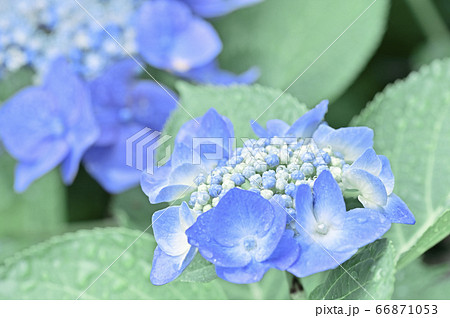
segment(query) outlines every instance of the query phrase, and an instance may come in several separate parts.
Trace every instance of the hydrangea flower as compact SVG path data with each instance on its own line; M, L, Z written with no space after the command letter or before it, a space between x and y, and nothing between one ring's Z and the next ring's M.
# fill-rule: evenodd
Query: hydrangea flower
M217 33L211 24L192 14L190 8L184 3L178 1L157 0L146 2L140 9L138 14L137 31L137 40L139 51L146 61L151 65L158 68L178 72L186 72L193 68L206 65L214 60L222 49L222 43Z
M323 171L315 181L312 193L310 187L306 185L298 186L295 200L296 204L296 213L295 224L297 233L296 238L300 247L301 254L297 261L287 270L300 278L319 272L334 268L348 259L357 252L358 248L370 243L381 237L390 227L390 223L382 214L375 210L358 208L347 211L341 190L329 171Z
M253 5L257 3L261 2L261 0L181 0L189 5L196 14L203 17L208 18L216 17L224 15L241 8Z
M175 94L167 88L163 88L152 81L135 79L140 68L131 58L117 63L110 68L102 75L90 83L94 111L101 130L101 133L95 144L85 155L84 163L87 170L109 193L119 193L139 184L141 172L126 165L126 140L146 127L158 131L162 130L164 124L172 111L176 106Z
M254 82L259 76L259 71L256 67L252 68L240 75L236 75L219 67L216 59L222 48L222 43L217 33L211 24L193 13L188 4L192 4L196 7L203 6L198 3L186 3L174 0L156 0L147 2L141 7L138 13L137 32L137 40L138 50L146 62L154 67L166 70L186 79L202 83L228 85L234 83L248 84ZM221 6L229 6L222 4Z
M23 0L12 1L8 0L0 0L0 49L0 78L3 72L14 71L24 66L30 66L37 71L39 77L46 73L52 60L61 55L71 60L76 71L88 78L97 76L110 63L123 58L127 55L121 47L112 39L111 35L131 54L136 54L135 35L133 25L134 13L145 0L126 0L104 1L100 0L80 1L81 5L110 33L108 34L74 1L46 0L35 1Z
M357 195L359 200L364 207L379 210L393 223L415 224L415 219L407 206L398 196L393 193L394 183L394 176L391 169L389 161L385 156L377 155L373 149L369 148L354 162L343 172L343 186L345 190L355 191L354 195Z
M201 165L183 161L184 166L172 163L163 169L165 175L160 175L158 184L153 180L143 180L142 187L149 197L160 196L167 200L178 200L190 193L188 204L198 218L186 232L189 244L198 249L203 258L215 265L217 276L234 283L250 283L260 280L269 268L289 271L295 275L301 277L336 267L354 255L359 248L379 238L389 229L392 222L412 224L414 218L404 203L392 193L394 181L387 159L373 152L373 131L366 127L353 127L334 130L322 121L327 109L327 101L323 101L296 121L292 126L280 121L269 121L266 130L257 124L252 126L263 138L246 140L242 147L231 150L220 160L208 161L207 155ZM192 144L192 136L231 136L226 129L232 123L210 109L203 119L208 117L216 119L202 122L199 129L190 121L180 130L171 160L180 161L179 157L188 158L187 151L182 157L177 147L197 152L186 145ZM346 200L353 202L354 196L358 196L364 207L346 211ZM385 191L386 203L376 204L381 190ZM169 180L183 177L183 188ZM173 191L171 187L179 190L180 197L163 193ZM200 166L207 165L208 169L201 170Z
M216 207L201 215L194 224L186 232L190 244L198 248L202 256L207 260L216 265L216 272L219 277L234 283L252 283L260 280L268 269L272 267L284 270L291 266L298 256L299 249L293 237L293 233L286 233L286 214L281 205L271 202L252 192L238 189L232 189L224 196Z
M77 173L80 161L86 150L94 143L98 136L99 130L92 111L89 90L86 84L76 76L68 63L64 59L60 58L53 62L42 86L25 88L6 102L0 110L0 135L6 149L18 162L15 173L15 190L19 192L25 191L31 183L61 163L61 170L64 182L69 185L74 179Z
M153 284L160 285L167 283L178 277L195 256L197 249L189 244L185 232L195 221L196 216L189 208L184 201L180 207L169 207L154 213L152 217L153 228L155 240L158 244L154 252L152 269L150 278Z
M213 152L217 152L217 147L221 147L225 158L229 156L231 150L229 149L228 144L217 143L217 138L224 140L234 137L234 132L233 127L229 119L217 113L214 109L210 109L204 116L188 122L182 126L175 139L175 144L172 156L168 163L161 167L157 168L154 174L143 173L141 180L141 185L143 190L149 197L151 203L165 202L174 200L194 186L195 177L202 175L207 175L217 164L221 160L217 159L209 160L204 155ZM202 144L195 148L193 146L193 142L194 138L201 138ZM194 158L194 153L200 160L200 164L193 164Z

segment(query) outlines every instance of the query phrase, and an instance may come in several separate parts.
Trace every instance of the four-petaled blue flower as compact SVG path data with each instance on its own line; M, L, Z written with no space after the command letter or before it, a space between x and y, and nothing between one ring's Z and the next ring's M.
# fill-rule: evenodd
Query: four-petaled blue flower
M298 277L302 277L337 267L356 253L359 248L374 241L382 236L390 227L390 222L380 212L369 209L358 208L347 211L341 190L329 171L323 171L315 181L312 194L310 186L304 185L298 186L296 197L296 212L295 225L299 234L296 238L301 250L300 258L287 270Z
M146 127L156 131L160 131L170 114L176 107L176 95L168 89L148 80L136 80L139 67L133 60L129 59L116 64L99 77L90 83L94 111L101 130L101 134L95 144L85 155L84 163L87 170L109 193L119 193L139 184L141 171L126 165L126 140Z
M222 43L217 33L211 24L193 13L191 9L206 12L220 11L224 14L240 7L250 5L256 1L234 1L234 3L222 1L211 3L194 1L160 0L145 2L138 13L137 32L137 43L138 49L145 61L154 67L166 70L180 77L200 83L205 83L218 85L247 84L254 82L260 75L259 69L254 67L241 74L237 75L225 70L220 69L217 58L222 49Z
M213 61L221 51L222 47L221 41L213 26L199 17L193 15L189 7L185 3L178 1L157 0L144 3L140 9L138 14L137 31L137 40L139 52L149 64L155 67L176 72L186 72L193 68L203 66Z
M360 202L367 208L379 210L393 223L414 224L415 218L407 206L398 196L393 193L394 183L394 177L388 159L384 156L376 154L374 150L370 148L365 151L351 166L344 170L343 175L343 185L345 190L355 190Z
M284 270L291 266L298 256L299 249L293 237L293 232L286 230L286 214L281 205L274 200L270 202L254 192L237 189L232 189L224 196L215 208L199 216L196 222L186 232L190 244L198 248L201 255L207 260L216 265L216 272L219 277L234 283L252 283L260 280L269 268Z
M189 244L185 232L195 221L196 216L189 208L184 201L180 207L169 207L154 213L152 219L154 235L155 239L158 244L154 252L152 268L150 278L152 283L156 285L160 285L168 283L178 277L195 256L197 249Z
M188 194L187 191L195 185L194 181L199 174L203 174L208 175L221 159L229 157L232 149L229 149L229 139L234 137L233 125L229 119L217 113L214 109L210 109L201 117L186 123L181 127L176 137L174 149L172 156L168 163L156 170L154 174L144 173L141 178L141 185L143 190L149 197L151 203L165 202L175 200L184 194ZM206 159L207 153L222 153L223 157L219 159ZM196 146L194 144L198 142Z
M99 132L91 107L90 93L87 85L76 76L71 67L64 59L60 58L53 62L45 79L42 86L25 88L7 101L0 110L0 134L6 149L18 162L15 173L15 190L19 192L25 191L31 183L51 170L61 163L63 181L69 185L74 179L77 173L80 161L85 152L97 139Z

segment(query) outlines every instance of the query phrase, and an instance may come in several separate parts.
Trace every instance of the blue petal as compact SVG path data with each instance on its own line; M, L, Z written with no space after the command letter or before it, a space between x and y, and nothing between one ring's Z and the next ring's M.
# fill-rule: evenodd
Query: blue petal
M57 111L63 119L66 130L65 139L69 145L70 151L61 168L63 180L66 184L72 183L78 171L80 162L84 154L87 150L97 139L99 135L99 130L92 109L90 92L87 85L77 76L65 59L59 58L53 62L47 75L44 81L43 89L47 90L55 100Z
M346 211L346 207L341 190L330 172L325 170L319 176L316 180L313 187L314 197L314 214L318 223L332 224L335 226L339 226L344 222Z
M266 138L271 137L269 133L259 124L255 121L251 120L250 123L251 126L254 132L258 137L262 138Z
M343 252L342 253L333 251L329 251L323 248L317 243L312 244L300 242L300 248L301 252L299 257L295 263L288 269L288 271L298 277L305 277L320 272L336 268L354 255L357 251L356 249L351 251Z
M119 134L118 139L115 143L109 146L95 146L90 148L85 155L83 159L84 165L89 174L107 191L114 194L120 193L129 189L139 184L142 172L132 167L127 166L126 161L126 139L141 128L134 125L130 127L124 127L117 132Z
M253 259L259 262L266 260L274 251L282 236L285 228L286 214L282 207L277 207L255 193L235 188L229 191L219 202L215 208L201 215L193 226L187 232L191 244L198 247L200 252L206 259L219 266L230 267L244 267ZM250 241L254 243L253 249L246 249L245 244Z
M290 128L287 132L287 135L292 136L307 138L312 137L314 132L323 121L326 113L328 109L328 100L324 100L317 105L317 106L306 113L299 118Z
M41 143L41 150L46 150L47 152L42 157L30 162L24 161L20 162L16 165L14 187L15 191L20 193L25 191L31 183L56 167L65 157L69 148L66 143L62 141L55 141L50 143ZM47 155L51 153L51 156Z
M191 226L194 222L193 214L184 201L181 206L172 206L155 212L152 217L152 221L155 239L162 251L167 254L173 256L184 254L190 247L185 232L187 228Z
M252 262L244 267L239 267L235 268L231 267L224 267L216 266L216 272L218 276L223 279L232 283L239 284L248 284L257 282L261 280L266 272L270 267L268 264L260 263L256 262Z
M167 176L168 180L169 180L169 184L175 185L176 184L190 186L190 187L195 186L194 183L195 178L201 173L205 172L200 165L187 164L183 164L179 166L172 170L169 176Z
M148 196L151 203L154 204L164 202L168 202L180 199L185 195L187 195L189 190L193 185L191 184L170 184L168 177L172 174L172 169L170 162L162 167L157 168L154 174L144 173L141 176L141 186L144 193Z
M385 186L388 195L389 195L393 192L395 181L394 176L391 169L389 161L385 156L381 155L378 156L382 163L382 167L381 171L379 175L380 180L382 181Z
M171 158L171 160L173 167L177 167L182 165L185 164L193 164L194 157L193 154L192 146L191 145L189 146L183 143L175 143L173 152Z
M189 251L184 254L177 256L170 256L165 253L157 246L154 252L152 267L150 277L152 284L157 285L161 285L166 284L172 281L178 277L192 260L195 256L197 249L192 247Z
M380 174L382 167L382 162L375 152L371 147L370 149L368 149L359 157L356 160L351 166L351 168L360 169L364 170L370 173L375 176L377 176Z
M214 166L222 159L229 157L233 150L233 146L230 142L234 136L233 126L231 122L228 118L217 113L215 109L211 108L201 117L197 118L197 122L192 120L184 124L180 129L175 140L175 144L181 143L189 147L198 154L201 162L206 170L210 169ZM214 155L222 153L221 159L216 159L215 160ZM191 148L195 145L195 149Z
M61 135L65 129L63 121L58 117L57 108L55 101L49 93L40 88L31 87L22 90L6 102L0 109L0 134L3 144L10 154L18 160L32 161L50 154L46 148L44 153L41 148L41 144L49 140L63 139ZM35 105L41 105L37 108Z
M325 125L320 125L318 129L314 132L313 137L314 141L322 148L327 146L331 146L333 151L337 151L344 155L345 161L355 161L359 156L363 154L365 150L373 147L373 132L370 128L364 127L356 127L342 128L335 130Z
M118 137L119 115L119 110L127 105L128 96L135 76L136 76L138 66L132 59L126 59L115 64L108 69L100 76L90 83L90 87L92 98L92 102L96 117L101 130L101 134L96 142L96 145L103 146L110 145L114 143Z
M390 228L391 224L379 211L361 208L357 208L347 212L345 223L341 229L332 229L333 233L328 233L333 236L332 244L327 244L327 248L337 252L344 252L353 250L369 244L383 236Z
M270 264L271 267L274 267L280 270L285 270L288 268L299 258L300 248L293 236L294 235L293 231L286 230L281 239L275 250L271 255L264 263Z
M224 85L239 84L250 84L254 82L259 78L260 74L259 68L253 67L244 72L240 74L235 74L229 71L221 69L218 64L216 60L206 65L191 69L187 72L175 73L181 77L202 84Z
M55 101L55 103L61 118L64 118L65 127L71 127L76 126L83 120L86 113L86 109L88 108L91 116L93 117L91 106L91 97L88 85L77 76L74 70L68 62L63 58L57 58L52 63L43 84L42 88L51 94Z
M289 125L283 121L278 119L275 119L267 121L266 126L267 130L269 133L270 137L276 136L281 137L285 137L287 133L286 133L289 129Z
M128 104L131 106L135 120L143 126L151 128L155 130L161 131L163 128L172 111L177 107L177 98L175 93L166 87L163 88L154 82L141 80L133 85L133 88L130 90Z
M200 253L205 259L218 266L235 267L242 267L248 265L252 259L251 255L247 252L242 244L224 246L218 243L214 238L213 225L217 220L217 216L213 213L215 208L200 215L194 224L186 232L188 238L188 242L193 246L198 247Z
M296 197L295 195L296 210L297 214L296 219L298 222L297 226L302 226L305 230L310 231L314 231L317 222L314 216L313 209L313 197L311 189L307 184L302 184L297 187Z
M409 224L415 224L415 220L414 216L409 209L405 203L396 195L393 193L388 197L386 206L384 206L382 212L392 223Z
M157 0L144 3L141 7L138 17L137 36L137 40L139 51L146 61L154 67L171 70L178 72L184 72L189 70L189 69L202 66L214 60L222 49L222 44L218 35L212 26L207 22L193 15L186 4L176 1Z
M208 18L216 17L224 15L241 8L253 5L262 1L263 0L181 0L188 4L197 15Z
M346 189L351 189L358 190L360 194L358 197L359 201L367 208L377 209L385 205L387 201L387 195L385 187L381 180L377 177L364 170L351 168L343 172L343 184Z
M94 144L98 137L100 132L89 104L86 103L73 106L79 108L78 121L71 126L71 130L67 134L66 139L70 147L70 151L67 157L62 164L61 169L63 180L67 184L71 184L73 181L78 171L80 163L86 151Z

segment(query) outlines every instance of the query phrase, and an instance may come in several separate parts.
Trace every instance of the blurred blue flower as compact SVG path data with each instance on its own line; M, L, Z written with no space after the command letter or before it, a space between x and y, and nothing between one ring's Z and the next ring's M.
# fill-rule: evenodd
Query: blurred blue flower
M254 82L258 79L260 75L260 71L257 67L253 67L242 73L237 75L229 71L221 69L218 64L217 60L215 60L207 64L206 65L191 69L185 72L176 72L177 76L202 84L224 85L239 84L250 84Z
M189 5L196 14L203 17L208 18L216 17L224 15L241 8L253 5L262 1L263 0L180 0Z
M256 122L251 121L252 128L256 135L262 138L279 137L296 137L307 138L311 137L315 131L323 121L328 108L328 100L324 100L303 115L291 126L279 119L275 119L267 121L265 129Z
M0 110L0 135L7 150L18 162L15 173L15 190L22 193L32 182L48 172L61 163L61 169L64 182L69 185L74 179L77 173L80 161L85 152L97 139L99 130L92 111L89 90L86 84L76 76L68 63L63 58L54 60L42 86L25 88L8 100Z
M13 72L24 66L30 66L36 71L39 78L46 73L52 60L58 55L70 59L75 70L87 78L95 77L112 63L123 58L128 54L114 40L121 44L129 54L136 54L135 35L133 23L135 12L145 0L121 0L109 1L99 0L81 1L80 3L95 19L91 18L80 6L76 1L44 0L37 1L21 0L14 1L2 1L0 15L0 48L0 76L5 72ZM103 25L107 32L97 24Z
M194 68L204 66L213 61L221 51L222 45L221 40L211 24L192 14L191 10L185 3L178 1L156 0L144 3L139 10L137 20L137 38L138 50L145 60L152 66L170 71L182 73L186 72Z
M153 130L160 131L170 114L176 107L176 95L167 88L163 88L154 82L146 80L140 80L136 78L140 67L132 60L128 59L117 63L110 68L102 75L90 83L94 111L101 130L101 134L95 144L85 155L84 163L87 170L109 193L119 193L139 184L141 172L136 169L126 165L126 140L131 137L142 129L147 127Z
M353 190L357 191L358 198L365 208L380 210L392 223L415 224L415 219L405 203L399 197L393 193L394 185L394 177L388 160L385 156L377 155L374 150L370 148L365 151L352 165L343 171L343 186L345 190Z
M207 260L216 265L216 272L219 277L228 281L241 284L252 283L260 280L268 269L272 267L284 270L291 266L298 256L299 250L291 231L286 232L286 213L279 204L267 201L259 195L252 192L238 189L232 189L223 197L215 208L199 216L197 220L186 232L190 244L198 248L201 255Z
M153 263L150 276L151 282L155 285L163 285L173 280L178 277L195 256L197 249L189 244L185 232L195 221L195 216L184 201L179 207L171 207L155 212L152 217L152 221L155 240L158 244L154 252Z
M375 210L359 208L347 211L341 190L329 171L323 171L319 176L314 184L312 194L310 186L304 185L298 186L296 197L296 228L299 233L296 238L301 250L300 258L287 270L300 278L319 272L334 268L341 264L355 254L359 248L380 238L390 227L390 222L382 214Z
M217 113L214 109L210 109L201 117L186 123L181 127L176 137L173 153L170 160L164 166L157 168L154 174L143 173L141 180L141 185L143 190L149 197L151 203L165 202L179 199L179 195L188 194L187 191L195 185L194 181L198 175L203 174L207 175L216 167L219 161L230 156L232 149L230 149L229 138L234 138L234 133L233 126L228 118ZM221 154L220 159L208 159L206 155L212 153ZM199 145L194 145L196 140Z

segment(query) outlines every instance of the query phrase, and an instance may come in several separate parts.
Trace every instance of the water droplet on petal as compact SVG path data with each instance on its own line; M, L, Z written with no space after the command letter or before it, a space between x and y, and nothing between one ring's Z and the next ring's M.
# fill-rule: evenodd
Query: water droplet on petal
M365 217L358 217L356 221L360 224L363 224L367 222L367 218Z

